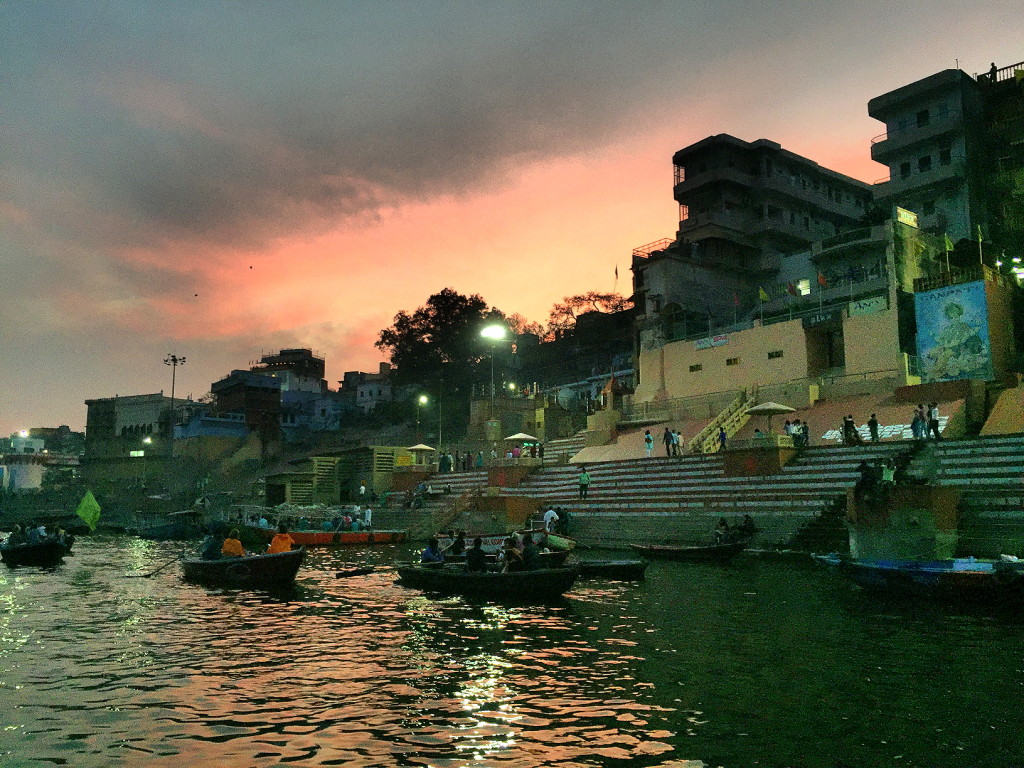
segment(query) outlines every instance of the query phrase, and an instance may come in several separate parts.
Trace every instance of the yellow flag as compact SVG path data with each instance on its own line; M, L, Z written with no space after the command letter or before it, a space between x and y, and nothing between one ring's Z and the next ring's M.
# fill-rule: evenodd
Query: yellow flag
M954 244L947 234L944 235L945 243L945 250L950 251L955 249Z
M769 300L769 296L763 287L759 287L759 297L762 302Z
M87 490L76 511L77 516L81 518L88 526L91 531L95 531L96 525L100 515L101 508L90 490Z

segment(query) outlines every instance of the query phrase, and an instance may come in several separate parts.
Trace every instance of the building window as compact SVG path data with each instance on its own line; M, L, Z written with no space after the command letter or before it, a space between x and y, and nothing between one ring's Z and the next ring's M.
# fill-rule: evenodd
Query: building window
M918 166L919 172L928 172L931 168L931 155L925 156L918 159Z
M689 367L689 371L692 372L697 372L702 370L702 365L700 364L696 364L694 365L690 365Z
M930 121L929 109L925 109L918 112L916 116L917 124L918 127L924 127L928 125Z
M768 359L777 359L783 357L783 350L776 350L768 352Z
M689 207L686 205L679 205L679 218L680 222L686 221L689 217Z
M900 177L904 179L908 178L911 173L911 166L910 162L904 162L900 164Z
M932 216L935 212L935 200L927 200L922 202L922 215L927 216Z
M947 166L951 164L951 149L945 148L940 150L939 156L940 164L944 166Z
M739 365L740 361L740 357L730 358L726 359L726 366L734 366Z

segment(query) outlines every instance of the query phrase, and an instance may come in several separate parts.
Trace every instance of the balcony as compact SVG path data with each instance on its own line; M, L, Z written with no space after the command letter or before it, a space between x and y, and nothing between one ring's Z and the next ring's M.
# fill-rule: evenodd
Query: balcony
M964 130L964 115L959 111L934 116L927 125L919 127L917 125L895 130L872 138L871 155L873 160L885 164L895 155L904 153L918 145L934 142L938 139Z
M875 185L875 198L880 201L897 199L911 192L915 194L932 191L937 191L943 188L953 189L964 183L965 175L965 163L961 160L945 165L934 166L929 171L912 173L906 177L890 177L888 181L884 181Z
M701 173L687 175L674 185L674 196L677 201L682 196L686 195L703 186L728 182L737 186L749 188L756 184L757 177L736 168L726 166L718 168L711 168Z

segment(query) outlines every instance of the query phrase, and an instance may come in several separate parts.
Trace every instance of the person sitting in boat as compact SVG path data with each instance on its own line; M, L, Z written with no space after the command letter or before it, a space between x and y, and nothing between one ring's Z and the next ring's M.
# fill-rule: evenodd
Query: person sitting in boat
M222 547L224 538L212 529L200 544L200 557L204 560L217 560L221 558Z
M714 544L723 544L729 541L731 532L728 524L725 518L721 517L714 531Z
M295 543L294 539L288 534L286 525L282 522L278 527L278 531L273 538L267 550L267 554L271 554L291 551Z
M45 528L34 521L31 521L28 526L25 532L26 538L28 544L36 544L40 543L45 535Z
M449 546L445 551L446 557L457 558L462 556L466 551L465 531L460 531Z
M11 532L4 541L4 545L8 547L17 546L26 543L26 536L20 524L16 524Z
M758 529L752 517L747 513L737 527L736 532L738 536L744 539L752 538Z
M438 544L437 537L433 537L428 540L427 546L421 554L421 563L443 563L445 557Z
M534 541L531 533L526 533L523 539L523 545L521 554L523 570L537 570L540 566L540 549Z
M228 557L245 557L246 553L239 539L239 530L235 528L230 531L221 548L221 555Z
M501 565L501 571L504 573L523 570L523 556L517 547L515 538L510 536L504 540L502 551L499 554L499 561Z
M472 572L485 572L487 569L487 564L486 555L482 548L482 537L476 537L473 542L473 546L466 551L466 570Z

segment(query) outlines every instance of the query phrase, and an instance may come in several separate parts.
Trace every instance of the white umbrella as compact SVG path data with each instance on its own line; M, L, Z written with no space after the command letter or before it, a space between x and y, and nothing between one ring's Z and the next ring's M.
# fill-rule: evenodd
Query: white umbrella
M421 443L414 446L409 447L407 450L415 452L424 451L433 451L437 449Z
M504 438L504 440L529 441L536 441L539 439L526 433L521 432Z
M769 401L764 403L760 403L747 409L746 413L750 415L765 415L768 419L768 431L771 432L771 422L772 416L782 414L795 412L795 408L775 402Z

